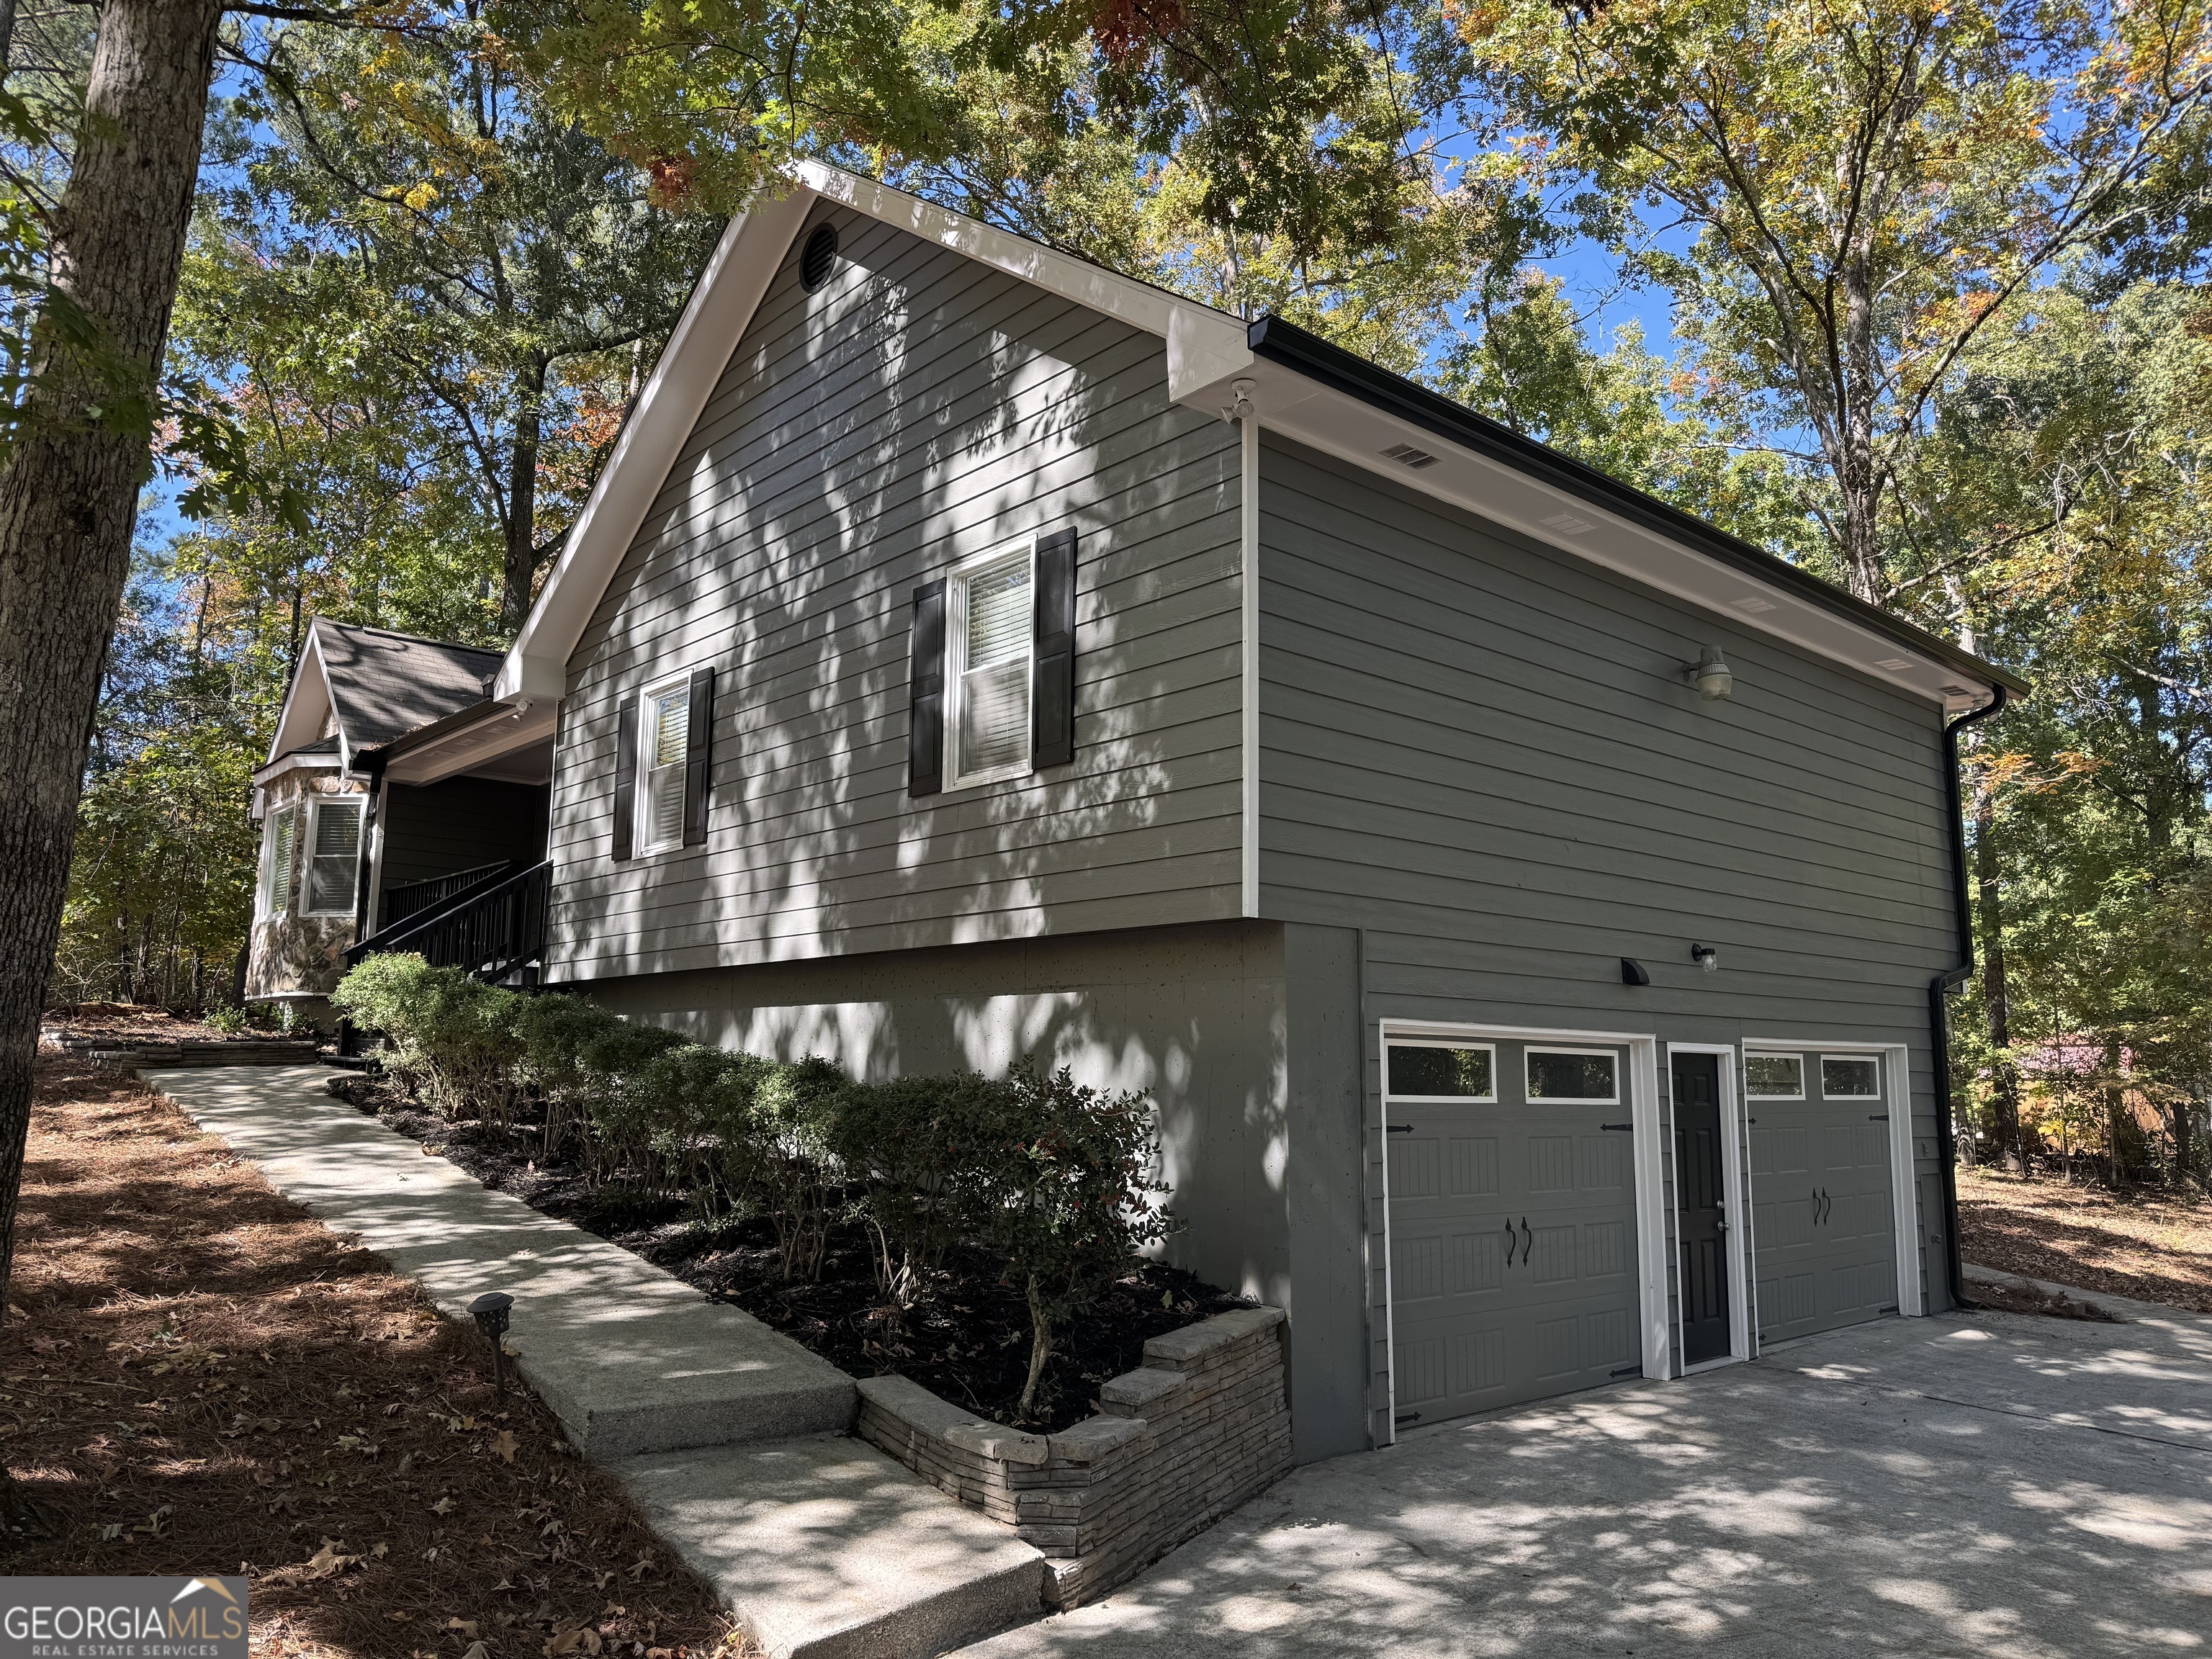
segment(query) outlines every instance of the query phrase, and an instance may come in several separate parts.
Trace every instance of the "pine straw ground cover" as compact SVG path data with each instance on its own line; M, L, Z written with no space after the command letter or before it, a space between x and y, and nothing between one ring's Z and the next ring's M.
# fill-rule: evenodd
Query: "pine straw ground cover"
M0 1571L21 1575L242 1573L249 1577L252 1642L257 1656L404 1656L702 1655L736 1644L712 1595L651 1536L606 1474L570 1451L552 1414L523 1392L495 1401L482 1340L440 1317L411 1285L313 1220L173 1106L124 1075L52 1055L41 1056L0 1387L0 1451L61 1525L52 1540L12 1540Z
M1962 1168L1958 1173L1962 1255L1976 1264L2037 1279L2201 1312L2212 1312L2212 1205L2154 1194L2123 1196L2104 1188Z

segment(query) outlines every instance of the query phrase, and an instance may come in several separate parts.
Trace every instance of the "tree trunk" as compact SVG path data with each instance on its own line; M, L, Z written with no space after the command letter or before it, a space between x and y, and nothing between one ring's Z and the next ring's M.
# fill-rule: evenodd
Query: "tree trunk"
M1996 1115L1995 1133L2001 1158L2012 1160L2021 1173L2027 1173L2027 1161L2020 1109L2020 1072L2010 1054L2008 987L2003 934L2002 884L1997 854L1993 797L1985 788L1977 806L1975 855L1984 1006L1988 1039L1991 1047Z
M1052 1325L1042 1304L1036 1276L1032 1273L1028 1279L1027 1296L1032 1316L1033 1332L1032 1349L1024 1387L1018 1403L1018 1414L1026 1420L1031 1414L1042 1376L1053 1351Z
M505 537L501 622L507 629L519 631L531 607L532 579L538 562L534 507L536 473L543 439L543 399L547 371L545 363L534 361L525 367L521 375L507 494L508 507Z
M138 491L148 471L148 441L112 432L88 414L101 391L61 365L27 404L26 434L0 477L0 1310L5 1310L41 1006L51 975L74 839L76 805L105 662L127 574ZM150 378L158 371L178 281L196 179L221 7L212 0L106 0L100 15L75 163L60 204L52 251L52 282L105 326L115 348Z

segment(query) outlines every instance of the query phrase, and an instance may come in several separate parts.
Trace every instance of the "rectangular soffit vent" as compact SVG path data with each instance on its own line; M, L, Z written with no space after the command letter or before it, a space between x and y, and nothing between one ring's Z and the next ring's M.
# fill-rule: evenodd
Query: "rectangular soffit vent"
M1567 536L1581 536L1596 527L1592 522L1572 514L1563 513L1548 517L1540 521L1547 526Z
M1732 607L1751 616L1775 610L1775 604L1753 595L1729 602Z
M1401 443L1384 449L1380 452L1382 456L1415 470L1425 468L1435 464L1438 458L1434 454L1413 446Z

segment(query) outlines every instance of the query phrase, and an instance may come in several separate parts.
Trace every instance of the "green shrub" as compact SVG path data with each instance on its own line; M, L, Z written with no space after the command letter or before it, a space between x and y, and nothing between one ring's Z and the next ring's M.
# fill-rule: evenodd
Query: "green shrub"
M973 1244L1006 1264L1009 1280L1022 1285L1032 1315L1032 1348L1020 1411L1032 1414L1059 1328L1097 1301L1146 1246L1164 1238L1176 1225L1158 1200L1170 1190L1154 1176L1158 1148L1154 1104L1142 1095L1104 1093L1076 1085L1066 1069L1048 1076L1024 1064L1000 1080L968 1073L851 1087L838 1101L832 1143L844 1167L867 1187L870 1214L886 1242L878 1272L893 1294L910 1294L916 1277L958 1244Z
M544 1106L542 1156L550 1159L571 1139L581 1134L587 1141L592 1101L611 1086L607 1074L587 1063L587 1056L595 1047L628 1028L617 1014L586 997L552 992L523 999L515 1019L521 1051L516 1071L520 1086Z
M1089 1307L1127 1271L1145 1247L1165 1238L1176 1226L1156 1200L1170 1190L1156 1176L1158 1150L1155 1107L1147 1097L1127 1093L1108 1095L1075 1084L1066 1068L1047 1076L1024 1063L1006 1079L1004 1136L980 1171L980 1201L970 1221L974 1243L1009 1264L1010 1277L1024 1287L1032 1318L1032 1352L1018 1411L1032 1414L1058 1328Z
M830 1130L830 1148L847 1174L866 1188L866 1214L878 1238L878 1279L885 1294L903 1306L912 1304L924 1274L941 1267L949 1251L976 1231L990 1188L982 1176L1007 1139L1008 1085L971 1072L852 1085L836 1100Z
M368 958L347 974L330 997L333 1006L357 1024L383 1033L392 1044L383 1062L413 1092L449 1119L473 1114L502 1124L510 1121L518 1093L517 1064L522 1050L517 1028L520 1006L528 1000L514 992L480 983L456 969L430 967L419 955L384 952Z

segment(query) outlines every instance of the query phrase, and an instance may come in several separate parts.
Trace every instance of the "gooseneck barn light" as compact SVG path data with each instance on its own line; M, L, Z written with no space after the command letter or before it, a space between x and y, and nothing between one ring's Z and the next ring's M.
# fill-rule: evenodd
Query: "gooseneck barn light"
M1733 675L1717 646L1704 647L1698 664L1686 665L1682 674L1686 683L1693 685L1703 699L1711 702L1728 699L1732 696Z

